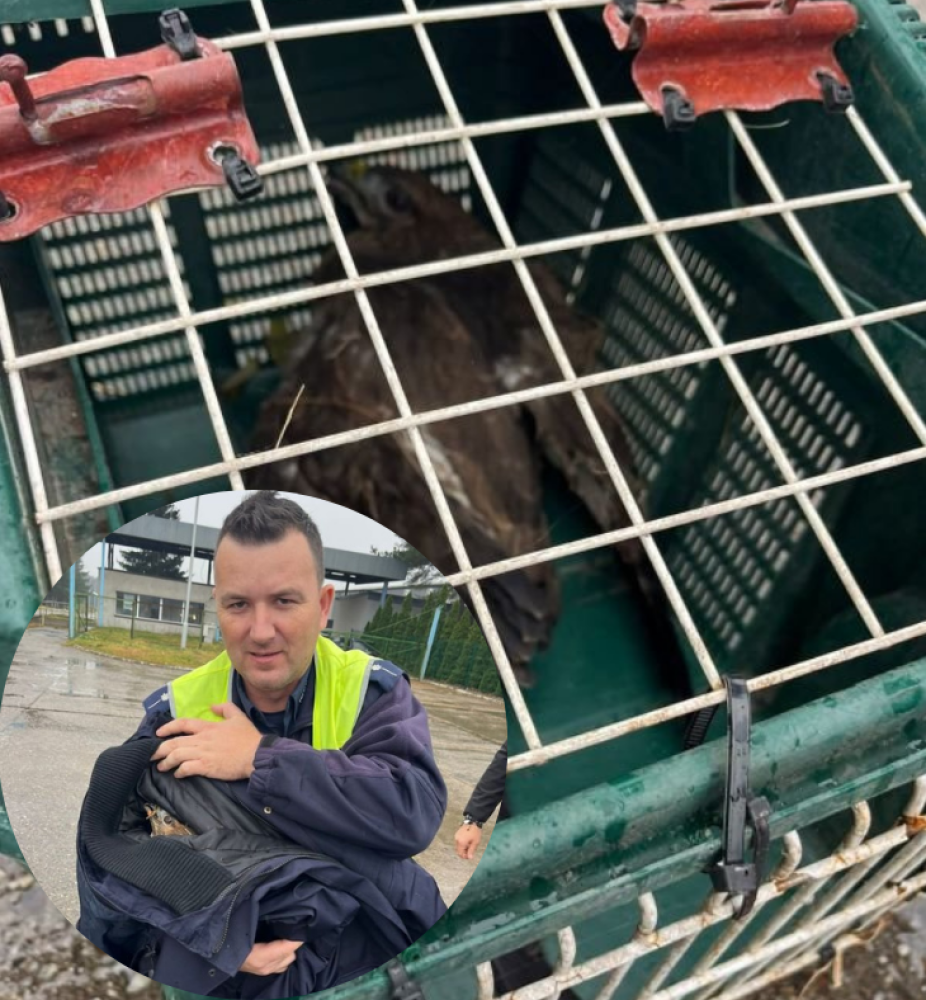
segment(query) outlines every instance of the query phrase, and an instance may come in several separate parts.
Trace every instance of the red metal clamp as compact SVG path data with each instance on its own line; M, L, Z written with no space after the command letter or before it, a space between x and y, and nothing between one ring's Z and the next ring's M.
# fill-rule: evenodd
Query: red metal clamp
M195 35L184 12L171 9L160 16L162 46L137 54L112 59L92 58L77 59L29 81L25 62L15 54L0 57L0 243L22 238L56 220L80 214L121 212L135 208L171 192L227 183L239 200L260 192L263 183L253 166L259 159L258 147L244 110L241 85L233 59L210 42Z
M698 115L721 109L768 110L794 100L820 100L829 111L844 111L853 101L852 90L832 51L837 40L855 29L858 20L854 6L844 0L674 0L670 2L618 0L605 8L604 21L618 50L639 50L633 61L632 76L648 107L661 114L668 129L683 129L692 126Z

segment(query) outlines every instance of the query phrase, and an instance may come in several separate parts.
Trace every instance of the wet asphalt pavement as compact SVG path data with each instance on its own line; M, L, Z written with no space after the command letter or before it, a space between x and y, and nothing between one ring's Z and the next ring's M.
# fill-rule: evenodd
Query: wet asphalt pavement
M121 743L133 733L142 716L142 700L179 673L169 668L112 660L65 645L62 631L37 627L27 632L12 664L0 711L0 778L13 831L30 867L53 903L73 923L79 914L74 872L77 818L95 760L105 748ZM454 854L453 841L467 798L506 734L502 701L423 682L415 685L415 693L428 710L436 756L448 786L451 800L443 826L429 849L417 859L436 877L446 903L451 903L471 875L475 862L463 862ZM479 857L492 830L487 824Z

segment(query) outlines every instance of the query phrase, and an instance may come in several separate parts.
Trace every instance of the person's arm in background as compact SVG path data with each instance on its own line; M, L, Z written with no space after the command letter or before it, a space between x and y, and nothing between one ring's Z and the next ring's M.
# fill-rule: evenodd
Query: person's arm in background
M455 834L455 845L458 856L465 860L472 860L481 840L482 827L500 803L504 793L507 767L507 740L496 753L474 790L464 810L464 822Z

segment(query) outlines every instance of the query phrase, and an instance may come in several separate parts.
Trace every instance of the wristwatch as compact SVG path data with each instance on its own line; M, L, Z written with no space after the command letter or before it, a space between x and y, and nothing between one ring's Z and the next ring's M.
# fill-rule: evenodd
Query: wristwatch
M483 822L478 821L471 815L467 813L463 817L463 825L474 825L481 830L483 827Z

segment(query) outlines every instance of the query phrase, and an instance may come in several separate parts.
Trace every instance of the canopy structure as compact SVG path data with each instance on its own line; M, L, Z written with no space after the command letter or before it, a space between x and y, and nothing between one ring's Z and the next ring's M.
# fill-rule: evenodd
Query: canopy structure
M193 539L193 523L157 517L142 517L128 523L118 530L107 535L103 544L107 546L106 565L114 569L114 546L122 546L172 554L189 555ZM326 580L346 583L346 590L353 584L385 583L404 580L407 573L407 565L395 558L325 547L324 551ZM195 557L208 561L207 583L212 581L212 567L220 529L197 525Z

